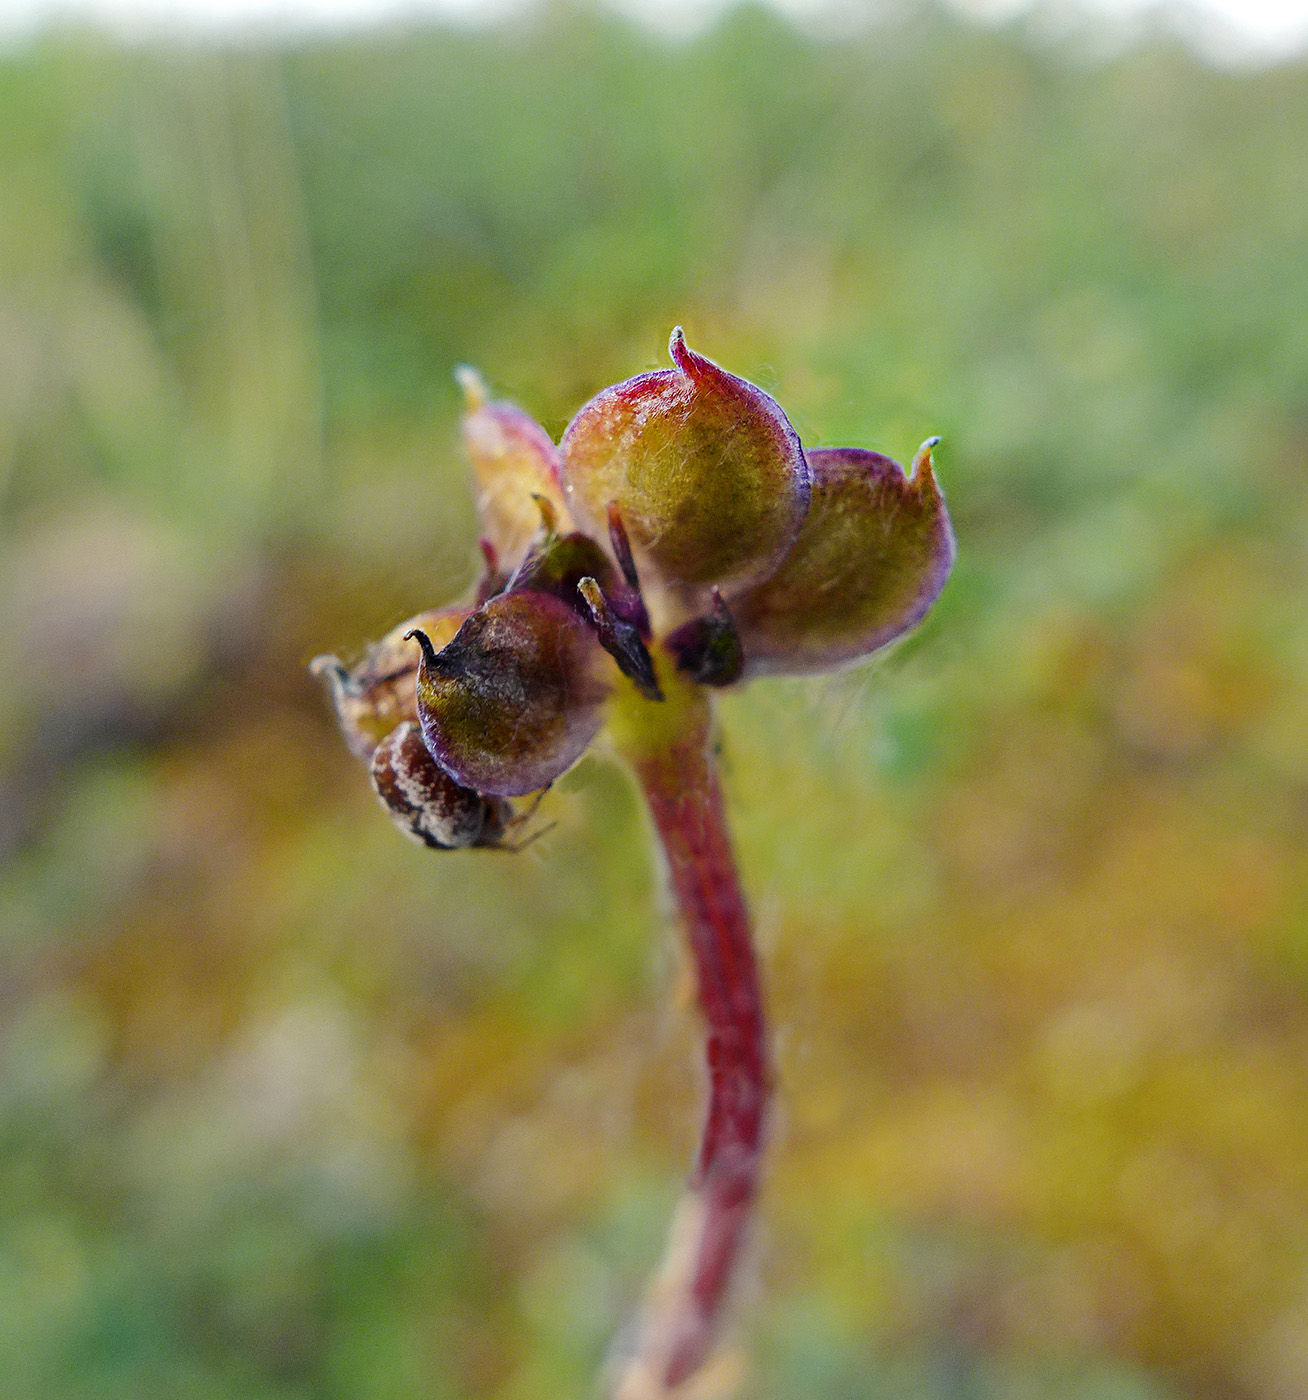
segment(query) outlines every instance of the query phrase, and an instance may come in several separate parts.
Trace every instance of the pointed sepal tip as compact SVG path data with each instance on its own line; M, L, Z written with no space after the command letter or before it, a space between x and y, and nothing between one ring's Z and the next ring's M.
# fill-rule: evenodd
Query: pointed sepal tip
M577 583L577 590L586 604L600 642L621 670L647 699L661 703L665 697L658 683L652 660L638 626L630 621L618 616L595 577L584 577Z
M936 489L933 458L934 450L942 440L939 435L933 435L924 441L914 455L907 474L910 481L918 484L922 488Z
M649 565L652 579L704 598L714 583L730 592L763 580L776 569L797 535L808 507L812 478L797 434L778 404L762 390L691 350L679 326L668 343L675 369L651 371L601 391L573 417L560 445L569 507L582 528L601 529L615 503L643 573Z
M484 407L488 401L489 395L486 383L478 371L470 365L460 365L454 369L454 378L464 395L465 407L468 412L474 412Z

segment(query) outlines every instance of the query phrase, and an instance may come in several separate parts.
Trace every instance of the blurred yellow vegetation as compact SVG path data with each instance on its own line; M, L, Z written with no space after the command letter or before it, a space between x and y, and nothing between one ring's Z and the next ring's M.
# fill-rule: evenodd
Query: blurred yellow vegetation
M961 544L957 572L926 628L883 661L825 682L759 682L722 705L723 771L764 956L779 1073L779 1122L739 1338L718 1375L752 1397L839 1400L1297 1400L1308 1392L1308 542L1308 75L1301 61L1263 72L1214 73L1162 38L1093 64L1020 27L986 33L916 8L828 42L746 7L690 41L663 42L589 8L555 7L511 26L201 50L58 35L0 57L0 1382L5 1400L545 1400L584 1392L650 1268L695 1135L696 1043L638 809L619 772L592 756L548 798L555 831L524 854L422 852L397 839L338 740L304 663L454 597L473 575L472 492L456 446L454 364L471 361L555 432L596 388L654 364L675 321L711 356L778 394L807 443L855 442L903 457L930 431Z

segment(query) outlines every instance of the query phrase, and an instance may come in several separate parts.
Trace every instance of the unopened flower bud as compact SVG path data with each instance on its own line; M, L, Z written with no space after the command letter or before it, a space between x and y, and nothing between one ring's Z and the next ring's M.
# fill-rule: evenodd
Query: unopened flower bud
M825 670L870 654L920 622L942 589L954 557L954 541L947 510L933 470L931 438L918 452L908 475L896 461L875 452L851 448L817 449L808 453L814 476L810 510L793 548L773 577L733 601L733 611L744 645L747 673L801 674Z
M676 368L646 373L604 390L578 411L561 443L565 488L574 517L599 538L606 527L610 505L615 506L637 553L665 583L695 589L717 584L725 589L744 587L771 574L793 542L807 510L811 477L797 435L779 406L764 392L689 349L678 327L669 346Z
M600 727L613 665L601 647L593 629L574 609L552 595L531 590L513 590L491 599L468 618L452 641L441 652L421 629L412 634L423 650L417 685L418 711L427 748L439 765L462 785L486 793L513 797L546 787L578 759Z
M534 543L508 586L509 591L530 590L547 593L566 603L594 626L598 639L620 667L649 698L661 699L646 641L649 634L649 621L633 570L624 577L596 542L580 532L553 534L547 525L541 539Z
M361 759L369 759L377 745L404 720L417 720L416 679L421 650L407 635L416 628L422 629L439 649L452 639L470 612L468 608L453 607L420 613L395 628L367 650L363 660L352 670L334 656L318 656L310 665L310 672L327 683L339 725L351 752Z
M577 590L581 579L598 576L609 588L616 579L616 570L599 545L582 533L570 532L565 534L548 533L533 544L507 586L510 591L525 589L552 594L584 615L584 606Z
M417 722L405 721L379 743L372 755L369 769L374 789L398 827L410 838L436 850L498 844L512 815L504 798L484 796L460 785L436 764L427 749Z
M558 452L545 430L523 411L511 403L488 400L485 386L475 371L465 365L455 373L467 399L463 425L465 448L473 466L479 491L478 504L486 534L503 562L511 569L521 557L540 525L541 511L534 498L544 499L566 526L567 517L560 477Z
M704 615L690 619L672 632L666 639L665 645L675 659L677 668L699 684L721 687L732 685L742 677L744 666L743 645L732 615L720 591L715 588L712 594L712 606Z

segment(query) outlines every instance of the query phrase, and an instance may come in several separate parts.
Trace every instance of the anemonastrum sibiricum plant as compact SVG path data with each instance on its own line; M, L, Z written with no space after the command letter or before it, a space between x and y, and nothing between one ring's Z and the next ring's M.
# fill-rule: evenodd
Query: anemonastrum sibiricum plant
M403 832L429 847L515 847L539 796L602 732L632 770L648 803L693 961L707 1040L708 1103L702 1138L665 1258L629 1347L614 1364L610 1394L628 1400L669 1394L698 1371L711 1349L758 1186L770 1081L768 1047L748 913L738 882L710 740L713 690L757 675L822 673L868 656L919 623L940 592L954 557L953 535L927 440L907 471L887 456L856 448L804 449L784 412L766 393L690 349L679 327L669 343L673 366L607 387L579 410L557 448L539 425L512 404L490 401L473 371L458 372L467 400L463 432L480 491L485 568L471 599L400 623L351 670L333 657L317 658L349 748L368 764L377 794Z

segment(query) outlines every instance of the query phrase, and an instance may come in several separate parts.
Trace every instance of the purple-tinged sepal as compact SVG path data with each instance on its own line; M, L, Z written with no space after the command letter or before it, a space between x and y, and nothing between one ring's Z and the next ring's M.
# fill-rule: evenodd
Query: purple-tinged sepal
M648 640L651 635L651 622L640 585L638 572L629 538L617 504L610 501L607 510L608 531L611 549L621 574L622 588L611 590L617 599L616 609L620 615L636 627L643 639Z
M636 624L619 615L594 576L580 579L578 591L587 606L600 643L626 675L647 699L658 702L664 701L664 695L658 683L652 659L640 629Z
M479 538L479 550L482 560L482 568L474 590L475 605L479 606L490 598L503 591L509 582L509 575L501 566L498 552L493 542L486 535Z
M491 599L468 618L452 641L440 651L421 628L411 632L423 652L417 680L417 708L425 743L435 762L460 784L483 794L517 796L548 786L579 758L599 729L613 677L612 663L601 647L592 626L567 604L549 593L515 589Z
M695 683L718 687L730 686L741 678L744 670L744 654L742 641L731 612L720 590L714 588L712 595L712 606L707 613L683 623L668 636L665 644L675 659L678 670L688 675Z
M669 342L675 368L647 373L602 390L572 419L561 444L564 483L570 509L579 524L599 536L614 506L638 557L661 582L679 590L702 590L716 584L730 591L753 584L773 573L797 536L809 503L810 473L797 435L779 405L764 392L689 349L679 326Z
M662 700L647 645L649 620L630 553L619 521L611 530L619 568L589 536L576 531L558 535L552 514L542 501L543 525L505 591L529 590L547 593L565 602L593 625L600 643L648 699Z
M558 451L544 429L523 411L509 402L489 400L485 385L476 371L464 365L455 375L465 395L466 407L462 422L465 447L474 470L478 491L478 505L485 533L503 564L511 569L519 561L540 525L541 513L535 498L546 500L566 529L567 514L562 486Z
M407 637L414 628L422 628L438 649L452 640L471 611L464 606L422 612L391 630L384 638L368 647L363 660L353 668L346 667L336 656L326 655L314 658L309 670L327 685L339 725L352 754L367 761L377 747L401 722L417 719L416 683L420 654L418 644Z
M853 448L816 449L807 453L813 472L813 492L808 516L790 553L772 577L732 602L743 644L747 674L805 674L835 668L881 649L920 622L942 590L955 555L954 536L932 461L933 437L919 449L907 474L896 461L879 453Z

